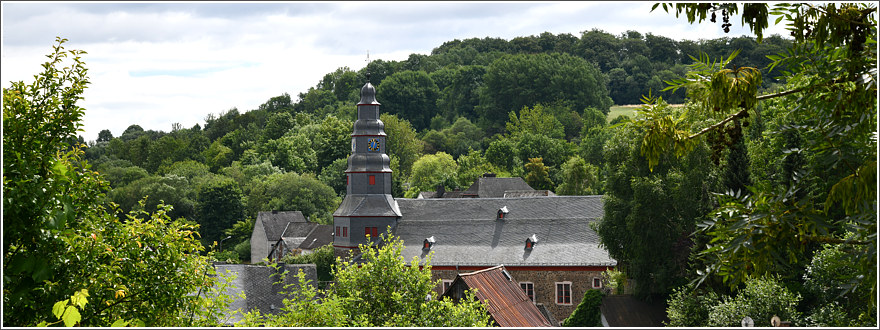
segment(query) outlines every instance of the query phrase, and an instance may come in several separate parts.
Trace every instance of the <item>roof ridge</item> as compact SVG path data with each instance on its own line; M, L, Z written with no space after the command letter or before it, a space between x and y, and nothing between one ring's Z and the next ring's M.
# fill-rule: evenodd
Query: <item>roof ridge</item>
M484 269L475 271L473 272L460 274L460 276L466 276L475 275L481 273L490 271L496 269L505 267L503 266L505 265L501 264L499 265Z

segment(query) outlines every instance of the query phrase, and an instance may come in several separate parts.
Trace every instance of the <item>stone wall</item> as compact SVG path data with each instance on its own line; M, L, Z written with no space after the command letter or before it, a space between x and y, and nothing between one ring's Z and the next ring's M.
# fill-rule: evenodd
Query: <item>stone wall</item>
M582 300L586 291L592 289L593 278L602 278L602 271L562 270L518 270L514 267L506 268L515 282L532 282L534 287L535 303L541 303L560 323L570 315ZM556 282L571 282L571 305L566 305L557 304L556 297ZM473 272L473 270L450 270L442 269L436 270L432 268L432 280L454 280L458 273L466 273ZM442 282L435 289L439 297L442 293Z

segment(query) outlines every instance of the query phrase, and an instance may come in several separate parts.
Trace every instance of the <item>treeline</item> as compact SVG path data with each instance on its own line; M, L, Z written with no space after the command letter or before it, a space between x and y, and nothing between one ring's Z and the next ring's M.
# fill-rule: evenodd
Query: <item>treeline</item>
M671 103L683 102L684 90L662 92L665 82L684 75L693 57L703 52L716 59L741 49L733 65L763 67L769 62L765 57L782 51L791 42L775 35L759 43L748 37L693 41L680 41L632 31L617 36L595 29L580 35L546 33L512 39L476 38L446 42L428 55L413 54L405 61L374 60L357 72L344 67L325 75L315 86L293 98L287 93L273 97L255 109L242 112L235 108L205 117L205 123L186 128L174 123L169 132L145 130L134 123L116 138L106 129L86 148L86 157L113 185L106 197L125 211L154 208L162 201L175 207L170 215L200 224L203 243L207 245L231 235L224 245L245 259L249 254L248 240L256 213L265 210L299 210L312 220L328 224L345 191L344 171L350 150L350 134L360 90L367 78L376 86L394 172L394 196L415 198L419 191L435 190L441 183L448 190L467 187L484 172L522 177L535 188L552 190L559 194L603 194L605 176L603 148L609 133L607 115L611 105L639 103L643 94L659 95ZM765 72L765 86L771 86L776 72Z

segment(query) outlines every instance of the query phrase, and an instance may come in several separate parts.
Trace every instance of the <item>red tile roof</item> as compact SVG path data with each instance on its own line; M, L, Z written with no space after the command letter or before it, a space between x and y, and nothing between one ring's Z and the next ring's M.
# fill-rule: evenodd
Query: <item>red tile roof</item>
M501 265L471 273L459 274L455 281L463 281L471 289L477 289L476 296L479 300L488 303L488 311L497 324L502 327L550 327L551 325L527 296Z

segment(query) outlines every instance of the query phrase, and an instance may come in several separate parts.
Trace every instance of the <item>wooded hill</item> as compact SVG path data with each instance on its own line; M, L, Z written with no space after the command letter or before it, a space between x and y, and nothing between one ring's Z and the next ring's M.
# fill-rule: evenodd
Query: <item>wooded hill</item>
M142 207L137 203L147 195L144 208L152 211L160 200L174 206L171 217L183 217L200 224L204 243L217 242L226 231L234 237L224 244L247 256L250 227L258 210L299 210L314 221L329 223L345 189L344 173L359 91L368 78L376 86L394 173L394 196L410 197L443 184L447 190L466 188L484 172L523 177L536 189L552 189L558 194L603 194L605 176L603 146L608 137L606 116L612 104L638 104L643 95L659 96L671 103L684 103L685 90L663 91L667 81L686 75L693 57L703 53L718 59L740 49L731 65L756 67L763 70L770 61L766 56L782 52L792 41L773 35L758 43L751 37L675 41L669 38L632 31L617 36L595 29L577 35L548 33L509 40L488 37L449 41L434 49L430 55L413 54L405 61L374 60L357 72L344 67L325 75L317 85L293 98L287 93L270 98L256 109L241 111L235 108L206 116L205 123L186 129L175 123L169 132L144 130L134 122L117 138L104 129L85 151L88 161L112 183L108 198L126 211ZM772 88L782 67L771 72L763 71L765 88Z

